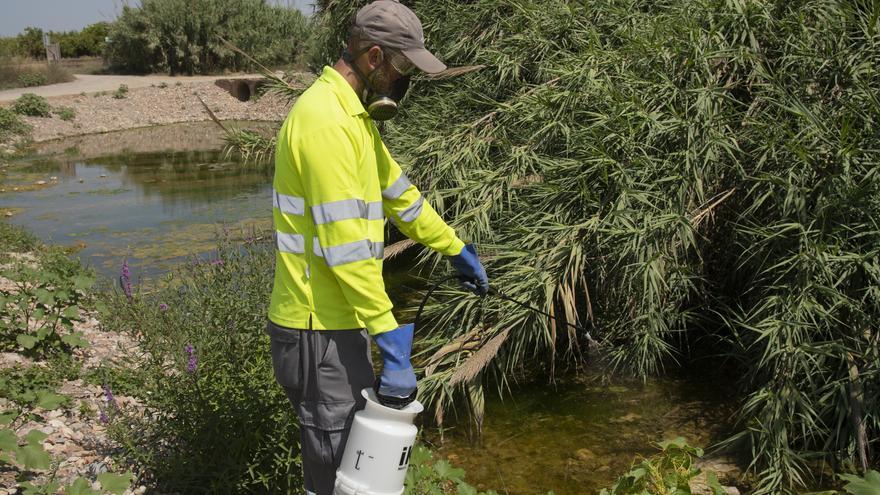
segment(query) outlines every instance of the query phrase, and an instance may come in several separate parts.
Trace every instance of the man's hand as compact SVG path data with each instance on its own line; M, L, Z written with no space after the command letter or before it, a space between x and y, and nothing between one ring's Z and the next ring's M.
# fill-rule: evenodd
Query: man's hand
M463 288L476 294L484 297L489 291L489 281L485 270L480 261L475 248L474 244L467 244L463 248L460 254L451 257L451 262L453 266L459 273L459 280Z
M416 378L410 359L414 328L414 324L405 324L394 330L373 336L374 341L380 349L383 360L383 370L377 382L377 396L381 404L390 407L401 409L407 405L415 399L416 385Z

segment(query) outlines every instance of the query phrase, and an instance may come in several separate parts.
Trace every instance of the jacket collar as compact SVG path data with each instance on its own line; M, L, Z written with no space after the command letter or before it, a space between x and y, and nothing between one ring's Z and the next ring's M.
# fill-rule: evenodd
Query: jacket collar
M349 115L354 116L360 115L366 113L365 108L354 90L345 78L338 72L330 66L325 66L319 79L327 83L331 86L331 90L337 95L342 106Z

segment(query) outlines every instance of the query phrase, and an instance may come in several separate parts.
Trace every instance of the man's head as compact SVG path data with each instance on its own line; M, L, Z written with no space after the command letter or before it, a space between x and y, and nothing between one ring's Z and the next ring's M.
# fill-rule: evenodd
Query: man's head
M397 105L407 91L410 75L419 70L432 74L445 70L446 66L425 48L423 29L417 16L408 8L395 0L378 0L358 10L350 29L347 50L344 58L364 85L364 91L361 97L374 120L385 120L396 115Z

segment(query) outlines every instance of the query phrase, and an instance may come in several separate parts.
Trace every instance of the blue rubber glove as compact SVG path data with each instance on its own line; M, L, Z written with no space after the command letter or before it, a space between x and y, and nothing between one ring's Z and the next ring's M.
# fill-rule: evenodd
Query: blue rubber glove
M394 330L373 336L374 341L380 350L383 360L383 369L378 382L377 394L381 402L392 407L403 407L413 398L416 387L416 378L410 360L414 329L414 324L405 324ZM391 403L382 399L387 398ZM406 402L402 404L397 401Z
M484 297L488 292L489 286L488 278L485 270L480 261L473 243L465 245L460 254L451 257L451 262L453 266L459 273L459 280L463 288L476 294Z

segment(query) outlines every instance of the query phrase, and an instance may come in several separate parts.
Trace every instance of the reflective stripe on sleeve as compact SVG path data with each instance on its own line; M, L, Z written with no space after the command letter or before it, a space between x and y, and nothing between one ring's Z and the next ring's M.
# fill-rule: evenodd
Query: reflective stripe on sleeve
M280 209L282 213L294 215L304 215L305 211L305 202L304 198L281 194L273 189L273 207Z
M329 202L317 205L311 207L312 214L315 224L319 225L342 220L358 218L370 220L380 220L384 218L381 201L367 203L360 199L348 199L337 201Z
M384 242L375 242L365 239L349 243L328 247L322 247L317 236L313 240L313 254L324 259L328 266L337 266L345 264L364 260L372 258L382 259L384 254Z
M278 232L276 232L276 242L278 250L282 252L294 254L303 254L305 251L304 237L300 234L293 234Z
M397 180L382 192L383 197L390 200L397 199L412 185L408 178L402 172Z
M424 198L420 196L413 204L401 211L398 215L401 221L406 222L411 222L417 219L421 213L424 201Z

